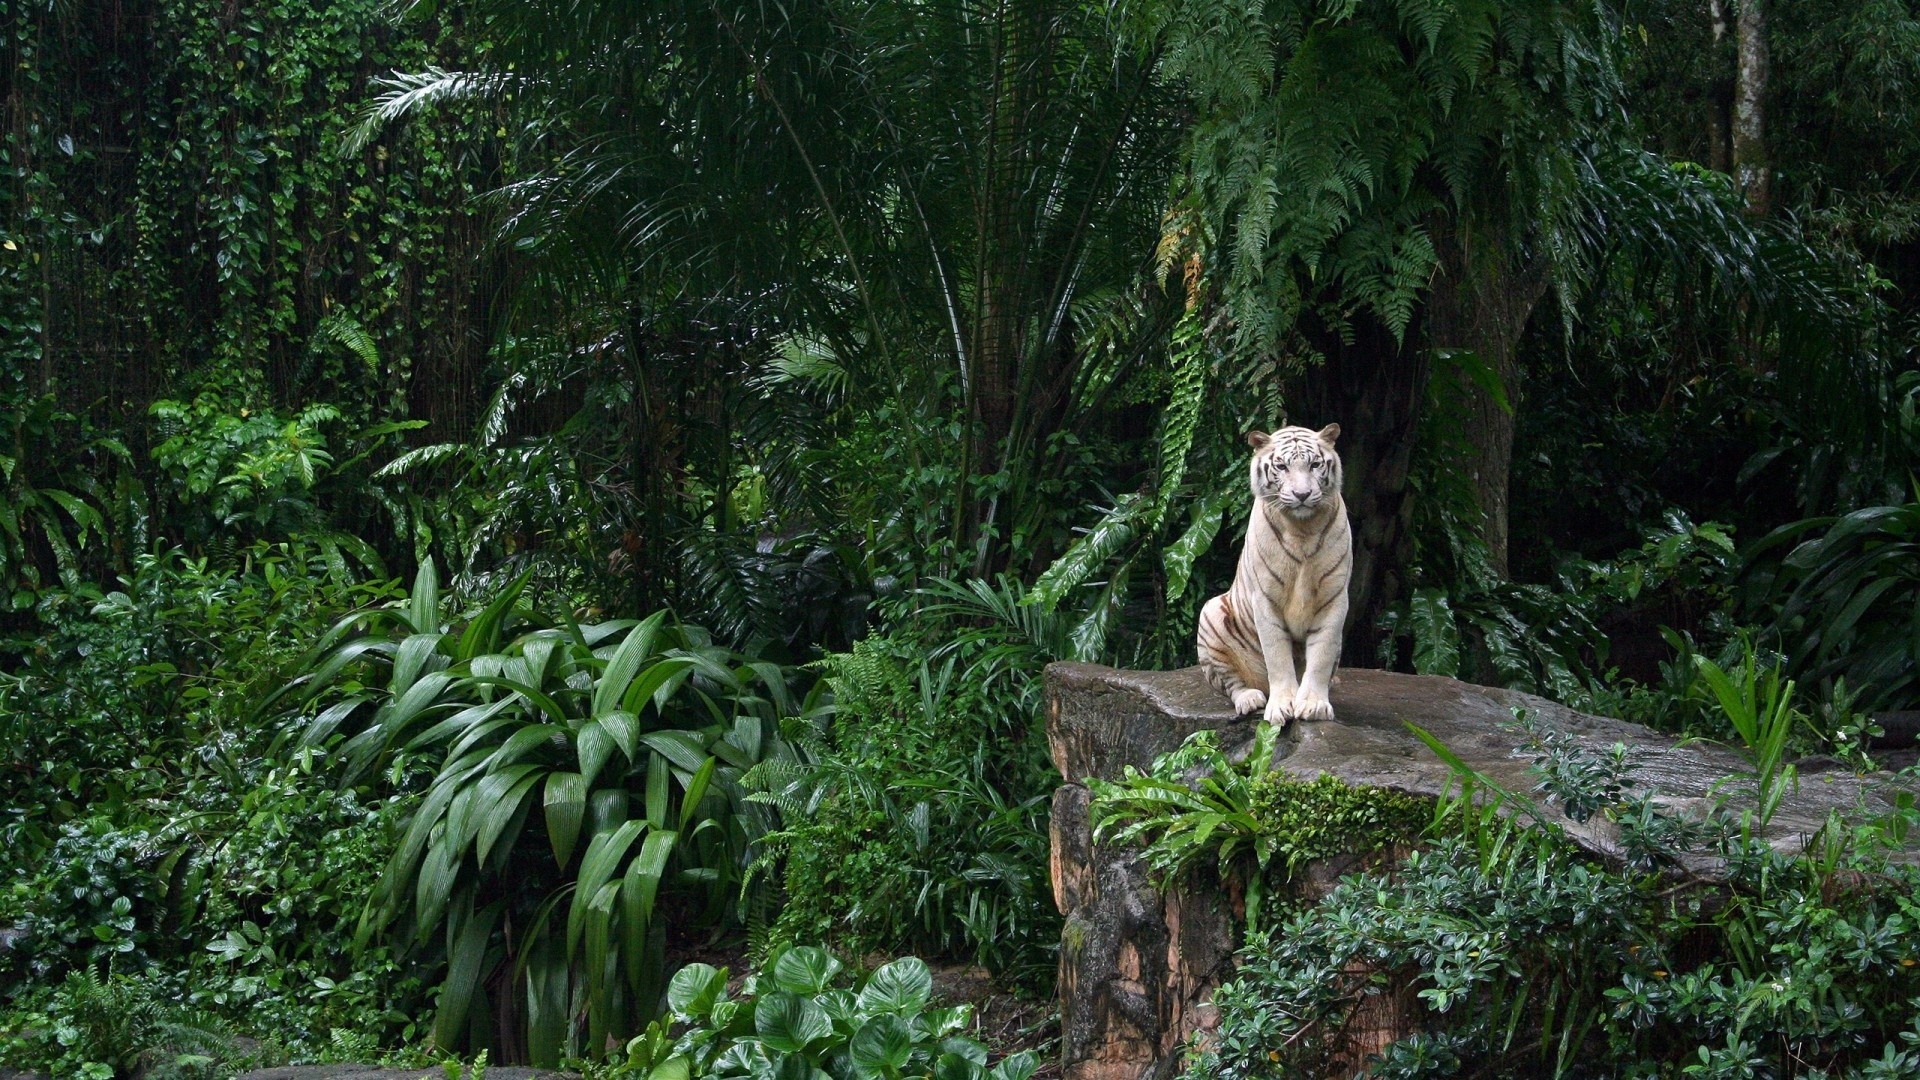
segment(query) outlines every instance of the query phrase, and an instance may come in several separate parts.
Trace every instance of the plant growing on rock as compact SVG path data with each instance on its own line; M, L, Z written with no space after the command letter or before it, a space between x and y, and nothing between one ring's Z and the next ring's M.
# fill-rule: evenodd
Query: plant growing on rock
M1178 877L1210 862L1221 881L1244 881L1248 926L1256 929L1269 878L1277 874L1282 885L1307 863L1336 855L1369 853L1417 837L1432 815L1426 799L1384 789L1353 787L1325 773L1311 781L1296 780L1271 768L1278 729L1258 723L1252 747L1238 763L1219 747L1214 730L1195 732L1177 751L1161 757L1146 774L1129 766L1120 782L1089 779L1097 840L1114 845L1142 844L1147 863L1162 877Z

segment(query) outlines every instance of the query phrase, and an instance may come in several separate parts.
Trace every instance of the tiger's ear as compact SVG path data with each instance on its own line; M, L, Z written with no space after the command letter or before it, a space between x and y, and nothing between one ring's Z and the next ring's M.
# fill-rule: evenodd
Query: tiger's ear
M1250 431L1246 436L1246 440L1250 447L1257 451L1266 447L1272 438L1268 433L1259 431Z
M1317 433L1320 440L1329 446L1334 445L1341 431L1339 423L1334 423L1326 426Z

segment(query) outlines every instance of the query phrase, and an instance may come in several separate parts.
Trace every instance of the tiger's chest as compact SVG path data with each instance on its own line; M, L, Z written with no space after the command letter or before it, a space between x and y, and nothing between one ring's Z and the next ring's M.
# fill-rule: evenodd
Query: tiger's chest
M1347 565L1346 550L1349 542L1343 514L1309 529L1272 529L1265 540L1259 566L1262 597L1291 636L1302 637L1324 616L1334 595L1346 588L1346 574L1339 572Z

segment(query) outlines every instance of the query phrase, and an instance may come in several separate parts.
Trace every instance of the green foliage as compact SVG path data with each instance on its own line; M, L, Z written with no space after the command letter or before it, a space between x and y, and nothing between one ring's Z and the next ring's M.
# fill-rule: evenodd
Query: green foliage
M915 645L875 636L824 662L835 700L832 722L799 738L805 764L764 766L749 777L756 799L779 808L783 828L765 838L768 869L778 866L785 901L769 932L773 945L817 940L856 955L881 947L967 955L1005 980L1031 988L1045 984L1058 938L1058 919L1047 884L1046 814L1051 782L1032 724L1037 713L1036 668L1004 661L1035 646L1018 640L993 645L985 633L957 640L940 666L914 661Z
M1191 1057L1187 1076L1212 1078L1317 1075L1349 1048L1346 1026L1362 1003L1408 981L1416 989L1409 1016L1418 1030L1368 1058L1368 1076L1497 1075L1746 1075L1896 1075L1909 1065L1916 1037L1914 953L1920 946L1915 870L1886 862L1886 852L1911 825L1910 800L1890 819L1848 830L1831 826L1804 856L1783 855L1722 817L1695 828L1650 810L1655 793L1627 800L1620 785L1636 766L1623 755L1585 759L1555 734L1526 723L1545 790L1576 819L1601 811L1618 820L1629 849L1708 850L1726 862L1725 886L1699 885L1600 864L1580 853L1536 805L1460 773L1463 787L1442 805L1436 841L1384 873L1357 874L1268 934L1249 933L1239 974L1214 995L1222 1023ZM1491 794L1495 805L1475 807L1475 794Z
M53 842L52 829L98 805L147 798L182 782L223 752L241 755L252 736L244 720L252 704L296 661L334 612L387 599L392 587L339 575L316 547L296 542L243 549L234 567L220 567L174 550L138 557L119 589L104 593L90 585L43 594L33 611L42 631L0 640L7 668L0 672L0 729L6 748L3 759L19 799L8 804L0 824L8 848L23 858Z
M1418 566L1415 580L1451 580L1449 588L1423 584L1382 623L1390 634L1382 649L1389 658L1409 648L1415 672L1469 678L1552 697L1573 704L1587 704L1602 687L1609 642L1598 626L1610 616L1635 607L1680 602L1709 606L1724 604L1733 570L1733 543L1725 527L1711 522L1695 526L1683 513L1669 511L1662 528L1649 531L1641 545L1605 562L1565 561L1555 587L1504 581L1486 565L1484 545L1459 517L1444 514L1437 528L1446 546Z
M1747 611L1769 621L1765 637L1786 652L1791 671L1807 684L1840 678L1859 692L1863 708L1910 707L1920 695L1920 544L1920 500L1896 505L1866 507L1840 517L1812 518L1786 525L1765 537L1745 553L1742 571Z
M273 540L297 535L321 550L336 574L345 571L348 556L375 576L384 572L380 557L366 541L335 526L335 509L343 493L367 481L366 462L400 432L425 426L421 420L379 424L341 439L355 452L337 462L325 429L336 428L344 417L334 405L315 404L286 419L272 411L241 408L235 411L212 394L203 394L190 404L162 399L150 407L159 440L151 454L160 471L159 486L173 496L167 501L176 534L197 549L227 554L250 537Z
M1164 47L1167 73L1191 90L1200 119L1192 131L1187 162L1190 197L1213 224L1224 299L1243 343L1258 355L1281 350L1304 310L1342 327L1363 313L1402 337L1439 260L1433 224L1449 214L1486 214L1495 228L1510 221L1551 251L1560 244L1571 141L1605 133L1617 93L1605 26L1592 7L1557 2L1440 4L1419 0L1382 4L1210 1L1148 6L1143 34Z
M1284 887L1305 864L1339 855L1365 856L1414 839L1432 815L1426 800L1392 791L1354 787L1327 773L1307 782L1290 778L1272 769L1277 728L1260 723L1251 747L1239 764L1218 748L1211 729L1194 733L1179 749L1158 759L1147 773L1129 766L1120 782L1089 779L1096 838L1103 842L1139 847L1149 866L1159 875L1174 879L1207 864L1219 883L1240 883L1245 889L1247 924L1254 929L1261 925L1261 906L1268 884Z
M48 1026L0 1044L0 1053L11 1059L46 1067L54 1075L96 1080L135 1075L164 1080L211 1080L248 1064L250 1055L238 1049L228 1025L217 1016L170 1001L168 987L154 980L117 975L105 980L89 972L72 974L50 997L44 1015L35 1019Z
M64 427L76 418L57 411L52 397L42 396L0 416L0 532L0 603L6 611L31 607L45 582L48 563L64 589L78 589L89 543L105 549L111 526L124 525L144 500L118 467L127 464L131 455L118 439L96 437L71 451L73 461L50 451L61 442Z
M890 962L840 987L842 964L824 950L797 945L771 955L759 974L748 979L737 998L729 995L726 970L692 963L675 974L666 992L672 1023L663 1018L627 1045L627 1060L609 1075L661 1080L799 1075L845 1080L904 1080L918 1077L945 1080L1029 1080L1038 1065L1031 1051L1011 1055L988 1067L988 1047L963 1034L971 1018L971 1006L932 1007L932 979L926 963L911 955Z
M404 834L367 900L357 939L389 933L401 949L418 949L443 935L444 976L434 1026L435 1044L449 1050L483 1037L480 978L501 964L515 970L514 999L536 1063L629 1035L651 1015L664 943L663 897L704 905L707 920L723 920L753 844L770 823L770 812L741 800L739 776L760 762L791 757L777 733L778 720L801 710L780 668L713 647L698 629L667 624L664 611L647 619L515 630L534 616L519 606L524 575L455 631L448 629L432 562L427 562L403 605L350 616L335 626L273 702L298 712L293 754L325 753L339 763L342 785L351 788L383 775L406 790L423 771L430 778L404 817ZM586 1002L586 1030L575 1031L573 1001Z

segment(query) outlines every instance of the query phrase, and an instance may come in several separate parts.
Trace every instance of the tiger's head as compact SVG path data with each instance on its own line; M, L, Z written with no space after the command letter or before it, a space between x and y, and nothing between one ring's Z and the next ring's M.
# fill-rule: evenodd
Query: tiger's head
M1285 427L1271 434L1255 431L1246 437L1255 451L1249 468L1254 497L1294 518L1311 518L1341 493L1342 465L1334 447L1341 428L1336 423L1316 431L1302 427Z

